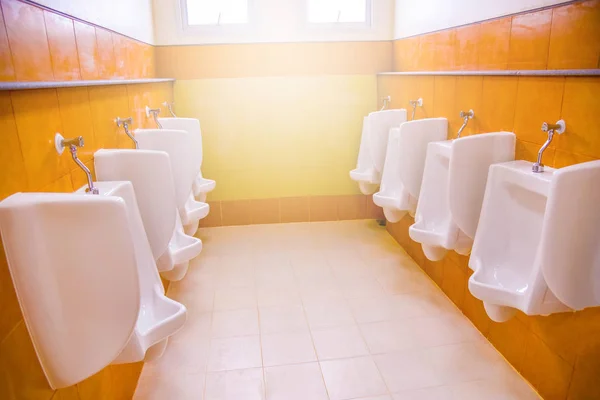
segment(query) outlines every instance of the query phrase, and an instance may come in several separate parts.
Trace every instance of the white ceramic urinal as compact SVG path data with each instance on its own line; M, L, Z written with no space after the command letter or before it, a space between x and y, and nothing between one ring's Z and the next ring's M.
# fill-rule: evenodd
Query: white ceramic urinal
M391 128L390 134L380 187L380 191L373 195L373 200L376 205L383 208L384 215L389 222L398 222L407 212L414 216L420 191L423 174L428 143L435 141L441 141L447 139L448 127L447 118L432 118L406 122L398 128Z
M197 231L199 220L207 216L209 212L209 205L195 200L192 193L192 186L198 174L199 166L197 155L189 149L194 149L197 143L197 135L193 133L183 130L157 129L136 129L135 134L140 149L148 150L163 151L169 154L175 187L175 196L177 208L186 234L193 235Z
M411 239L422 244L423 250L427 258L433 261L437 261L443 258L448 250L454 250L460 254L469 255L477 227L490 165L496 163L514 160L515 143L516 139L514 133L504 132L496 132L476 135L447 141L429 143L428 147L422 184L414 224L408 229Z
M480 220L469 265L475 271L469 280L469 289L473 295L483 301L487 313L494 321L503 322L513 316L517 309L529 315L542 315L600 305L600 206L600 161L580 164L556 170L549 168L540 173L532 173L532 162L515 161L491 166Z
M393 109L373 112L363 119L363 126L356 170L349 171L351 179L358 182L360 190L364 194L369 195L375 193L380 184L384 166L389 136L391 128L398 127L406 120L406 109Z
M199 171L193 184L193 194L199 202L206 202L207 193L212 191L216 186L216 181L204 178L202 174L201 169L203 158L203 150L201 130L199 120L194 118L157 118L164 129L186 130L197 135L195 154L199 157Z
M139 361L160 355L168 337L179 329L185 321L186 311L184 306L165 297L163 288L156 270L141 223L132 187L128 182L99 184L102 195L74 193L17 193L0 202L0 228L9 268L23 315L40 363L51 387L56 389L73 385L98 372L111 363Z
M173 178L169 156L166 152L149 150L99 150L94 155L96 176L99 181L131 181L135 192L139 209L153 254L160 272L166 279L173 280L181 279L185 275L190 260L199 255L202 249L202 243L200 239L185 234L182 229L179 215L177 211Z

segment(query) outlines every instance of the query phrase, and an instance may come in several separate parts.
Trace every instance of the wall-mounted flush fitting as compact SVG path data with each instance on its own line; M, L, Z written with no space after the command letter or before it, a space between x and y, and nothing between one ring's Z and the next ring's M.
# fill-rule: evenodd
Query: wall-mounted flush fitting
M474 117L474 112L471 108L468 112L460 111L460 117L463 118L463 124L459 129L457 133L457 138L460 138L461 136L462 131L467 127L468 121Z
M77 137L72 139L65 139L60 133L56 133L55 138L55 147L58 154L60 155L64 152L64 148L68 146L72 157L75 162L85 173L87 178L88 184L88 188L86 189L86 193L99 194L99 190L94 186L92 178L91 171L85 165L77 156L77 147L84 147L84 140L82 136Z
M136 149L139 149L138 141L137 140L129 130L129 126L133 123L133 119L134 118L130 117L123 119L119 117L118 116L115 120L115 121L118 127L124 126L123 127L123 128L126 134L134 143Z
M168 107L167 108L169 112L173 118L177 118L176 114L174 113L173 108L174 102L170 103L166 101L161 104L166 107Z
M388 95L388 96L382 98L382 100L383 104L381 109L379 110L382 111L388 108L390 103L391 103L391 96Z
M563 134L566 128L566 124L564 120L560 120L553 124L549 124L546 122L543 123L541 129L543 132L547 132L548 136L547 140L540 149L538 153L537 162L534 163L531 170L535 173L540 173L544 171L544 166L542 162L543 153L551 143L553 139L554 133Z
M414 120L417 106L418 107L422 107L423 105L423 99L421 98L416 99L418 100L409 100L409 103L412 108L413 108L411 120Z
M158 120L158 116L161 110L160 109L160 108L153 109L148 106L145 107L146 116L149 118L151 115L157 126L157 127L162 129L162 126Z

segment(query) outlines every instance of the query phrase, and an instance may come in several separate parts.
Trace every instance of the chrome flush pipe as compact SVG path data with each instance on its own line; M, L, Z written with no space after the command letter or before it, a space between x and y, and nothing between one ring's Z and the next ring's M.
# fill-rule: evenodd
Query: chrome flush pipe
M118 117L114 120L119 128L122 125L125 132L128 137L134 142L135 148L135 149L139 149L138 141L137 140L129 130L129 125L133 123L133 121L132 117L122 119Z
M412 109L412 113L411 120L414 120L417 106L422 107L423 105L423 100L424 99L420 98L416 100L409 100L409 103L413 110Z
M158 120L158 115L160 112L161 111L160 108L152 109L148 106L147 105L145 109L146 113L146 116L149 117L152 115L153 119L156 124L158 128L162 129L162 126Z
M389 107L389 103L391 103L391 96L388 95L388 96L382 98L382 100L383 104L381 109L379 110L382 111L388 108Z
M545 122L542 125L541 129L543 132L547 132L548 136L547 140L540 149L538 153L537 162L533 164L532 168L532 172L537 173L544 172L544 166L542 162L543 154L553 140L554 133L562 134L565 131L566 127L564 120L560 120L555 124L549 124Z
M55 136L55 147L60 156L66 147L70 147L69 148L73 161L85 172L88 184L88 188L86 189L86 193L99 194L98 188L94 187L91 172L83 162L78 158L77 153L77 147L84 147L84 140L82 136L77 137L72 139L64 139L58 132Z
M457 133L457 138L460 138L462 132L466 127L468 123L468 121L474 117L474 112L471 108L468 112L460 111L460 117L463 118L463 123L461 127L459 129Z
M174 112L172 107L174 103L170 103L166 101L161 104L166 107L168 107L167 108L169 112L173 118L177 118L176 114Z

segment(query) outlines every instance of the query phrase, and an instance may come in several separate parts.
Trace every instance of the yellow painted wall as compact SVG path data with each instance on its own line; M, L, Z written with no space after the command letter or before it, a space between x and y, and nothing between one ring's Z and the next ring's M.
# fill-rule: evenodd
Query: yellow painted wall
M217 188L210 196L210 201L326 195L358 194L357 185L349 179L349 171L355 167L362 126L362 116L376 109L377 84L375 75L329 75L325 76L253 77L222 79L202 79L177 81L175 85L175 103L179 115L200 119L203 133L204 155L203 174L217 181Z

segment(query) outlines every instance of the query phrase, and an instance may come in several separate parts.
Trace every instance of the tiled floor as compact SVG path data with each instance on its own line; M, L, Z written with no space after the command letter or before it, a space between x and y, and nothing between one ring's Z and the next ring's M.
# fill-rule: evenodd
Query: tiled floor
M373 221L343 222L264 225L202 229L198 233L205 245L202 255L192 263L189 273L182 281L171 285L168 295L188 306L188 320L184 328L171 339L161 359L145 365L135 399L222 400L326 400L361 399L365 400L482 399L538 399L537 395L488 343L385 231Z

